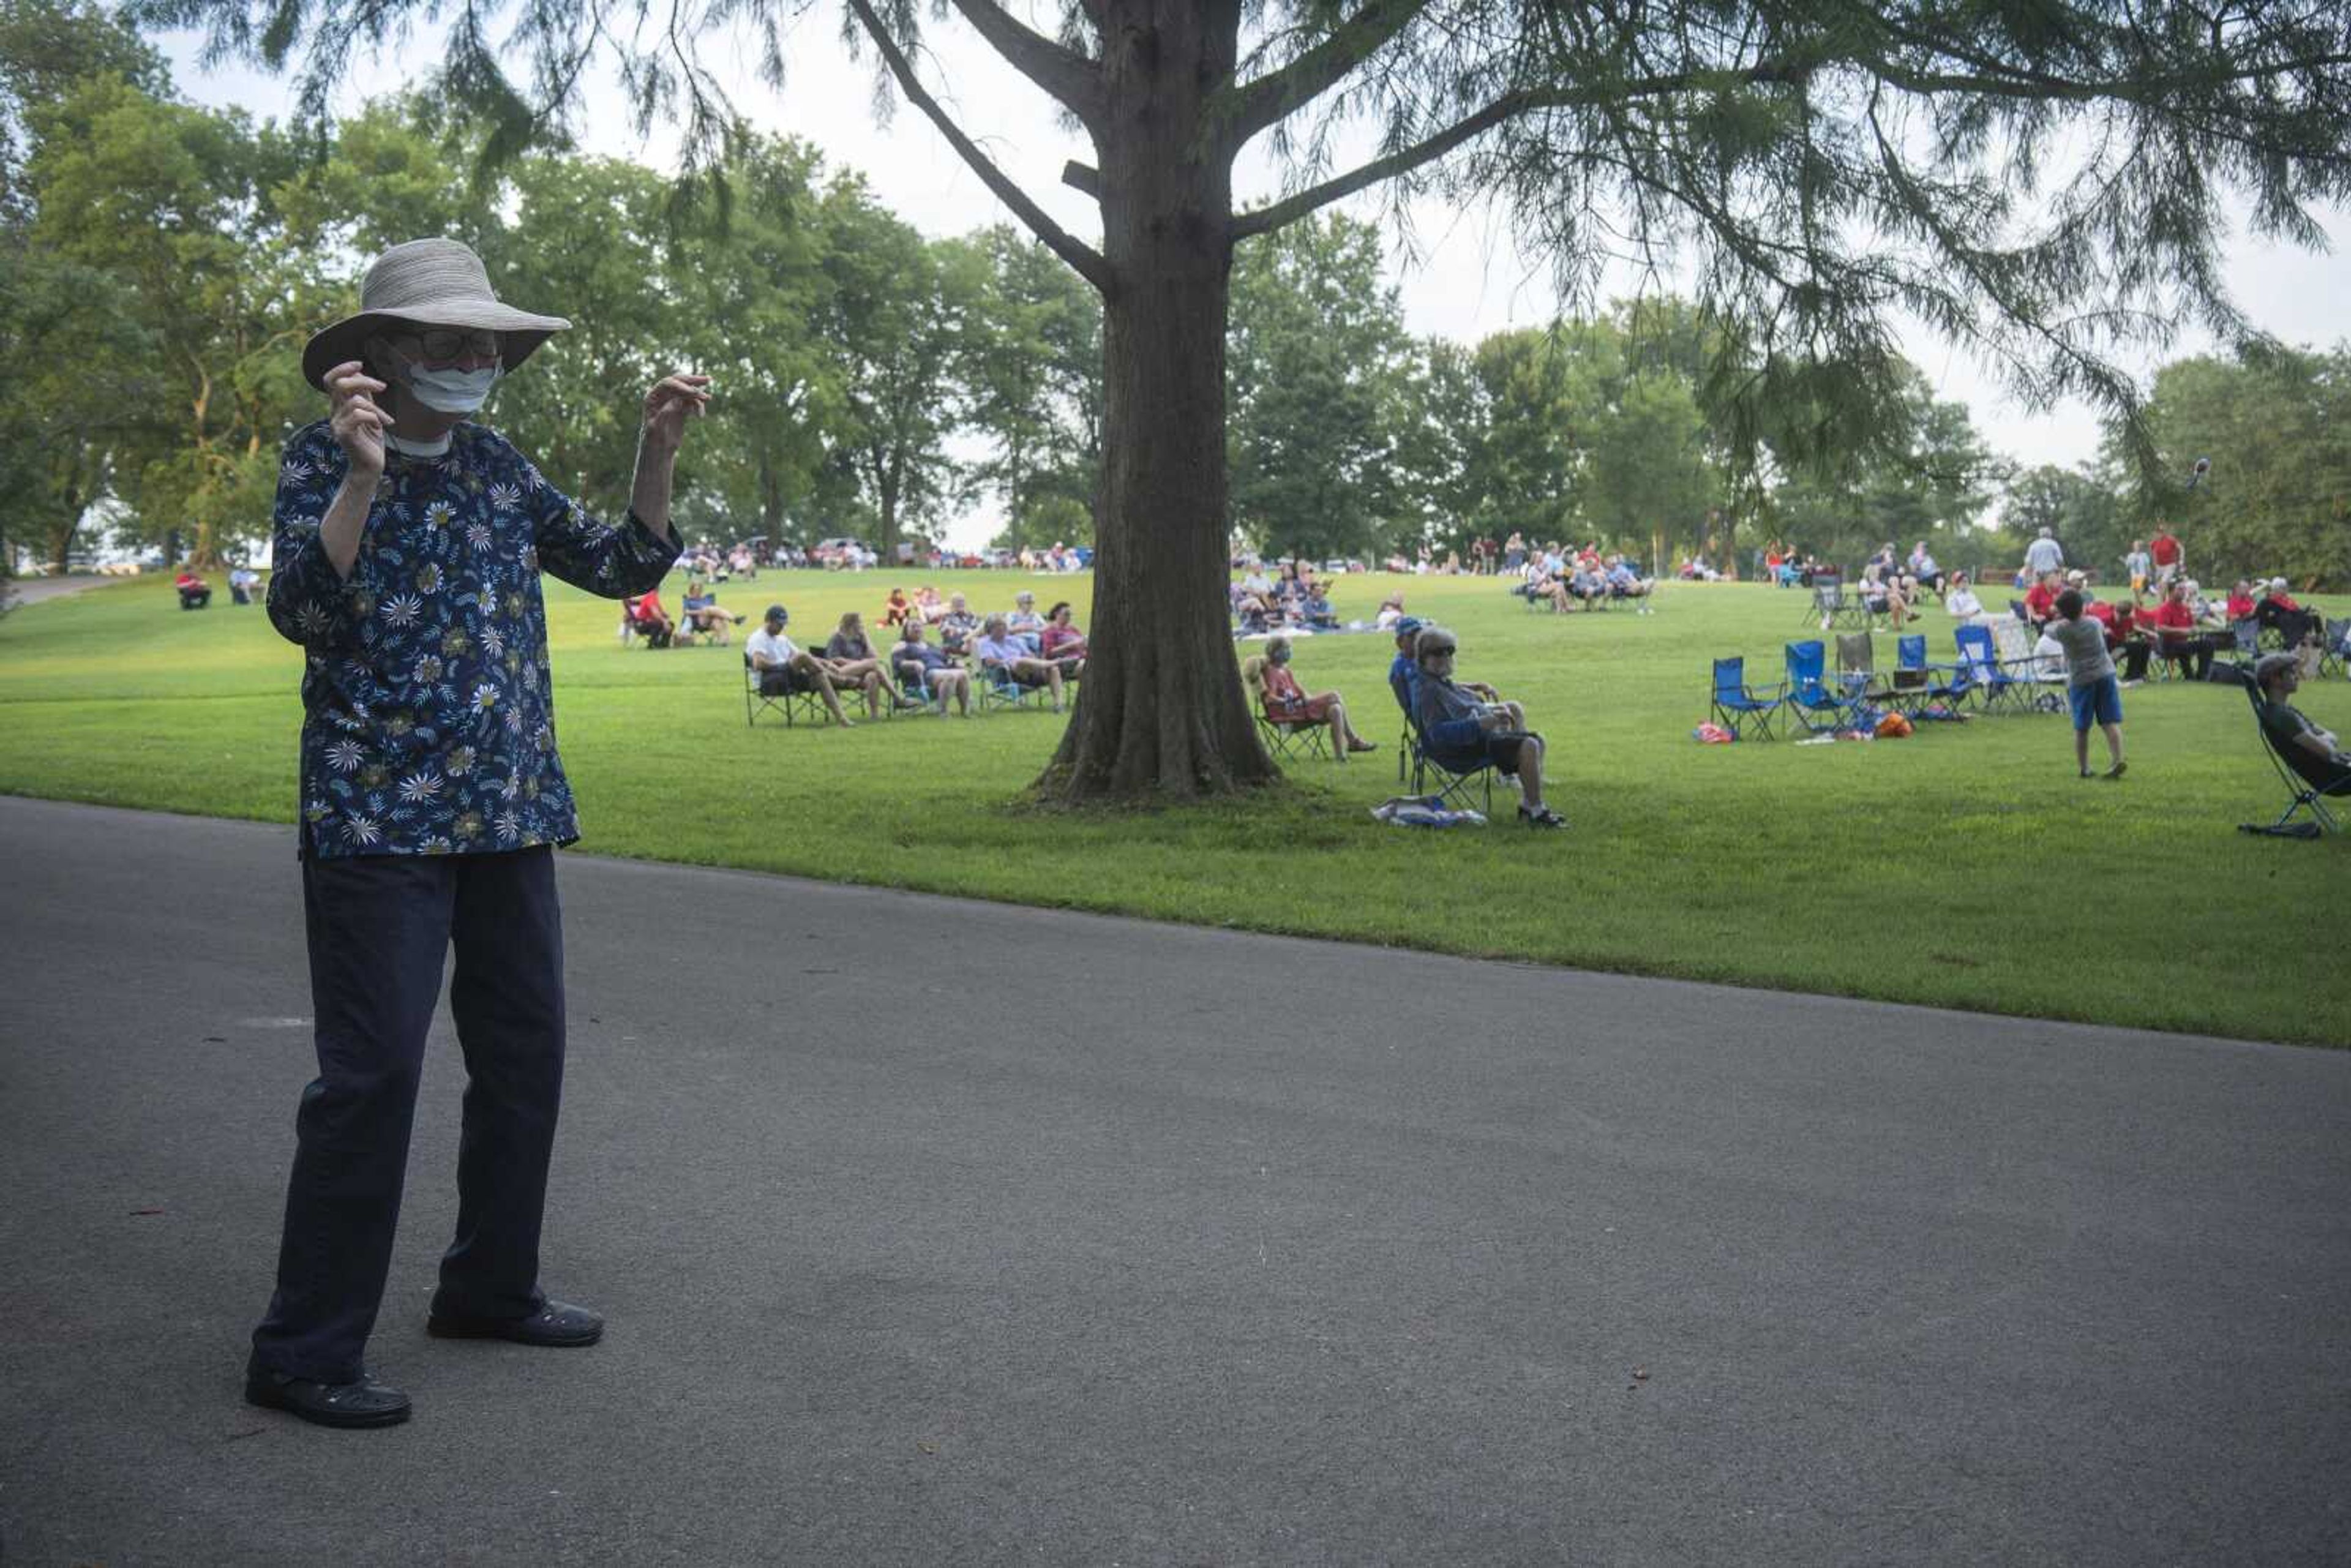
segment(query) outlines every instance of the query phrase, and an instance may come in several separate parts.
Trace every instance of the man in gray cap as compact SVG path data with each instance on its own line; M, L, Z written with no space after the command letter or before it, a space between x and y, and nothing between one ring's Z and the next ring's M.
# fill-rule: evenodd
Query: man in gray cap
M2351 795L2351 753L2346 753L2339 739L2291 706L2290 699L2301 685L2301 660L2294 653L2273 652L2257 660L2253 674L2264 700L2261 711L2261 725L2290 768L2321 795Z
M386 1284L423 1054L448 952L455 950L450 1003L468 1074L458 1167L459 1212L426 1326L431 1333L555 1347L594 1343L603 1324L593 1312L549 1300L538 1279L543 1200L560 1093L565 1037L561 938L551 850L580 836L569 788L556 750L540 571L611 599L655 586L679 553L669 518L673 466L686 421L707 403L706 377L665 376L643 398L631 509L622 524L595 521L475 414L496 382L569 322L500 303L474 252L454 240L427 238L392 248L367 271L359 311L310 339L303 372L329 399L329 416L293 434L281 459L267 610L277 630L306 650L298 832L319 1074L302 1093L275 1292L252 1341L246 1399L328 1427L380 1427L407 1418L408 1396L369 1375L360 1360Z

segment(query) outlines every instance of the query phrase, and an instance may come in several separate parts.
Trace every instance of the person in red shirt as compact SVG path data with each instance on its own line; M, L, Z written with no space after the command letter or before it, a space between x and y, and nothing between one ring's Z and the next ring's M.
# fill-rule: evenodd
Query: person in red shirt
M2158 521L2157 533L2149 542L2149 557L2155 567L2158 590L2168 591L2169 583L2182 573L2184 567L2184 549L2179 540L2171 533L2166 522Z
M632 600L623 600L624 608L635 633L645 638L652 648L665 648L671 645L674 632L674 624L655 592L649 592Z
M1088 649L1087 638L1074 626L1072 607L1066 601L1058 601L1049 609L1046 624L1040 633L1040 653L1046 662L1059 665L1065 680L1081 679Z
M2024 601L2028 620L2036 632L2054 616L2054 606L2059 586L2058 575L2053 572L2043 575L2028 589Z
M200 609L207 606L211 591L207 582L193 571L183 568L174 579L182 610Z
M2195 617L2187 601L2185 580L2174 580L2165 591L2165 596L2150 616L2158 652L2162 657L2177 665L2179 673L2199 681L2207 676L2212 657L2212 643L2197 630Z
M1345 762L1351 754L1376 750L1376 744L1362 738L1352 727L1340 695L1334 691L1306 695L1289 668L1293 650L1290 638L1278 635L1268 640L1264 660L1258 671L1264 717L1277 726L1293 729L1328 724L1334 760Z
M2281 577L2271 580L2256 613L2299 613L2303 608L2292 598L2286 580Z
M2252 586L2248 580L2239 579L2225 601L2224 614L2231 623L2253 617L2256 612L2256 604L2252 592Z
M2109 651L2121 662L2123 681L2133 684L2143 680L2153 646L2138 624L2137 607L2127 601L2110 603L2097 601L2088 606L2090 613L2104 623Z

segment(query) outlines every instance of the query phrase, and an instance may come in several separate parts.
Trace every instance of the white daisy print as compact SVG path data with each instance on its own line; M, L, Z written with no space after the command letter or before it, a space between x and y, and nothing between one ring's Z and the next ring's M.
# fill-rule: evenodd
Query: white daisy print
M381 825L370 816L355 813L346 818L343 825L346 835L355 846L362 848L373 847L381 841L382 836Z
M486 713L496 706L499 698L499 691L494 684L485 682L476 685L469 699L471 706L478 713Z
M443 786L443 780L427 770L415 773L402 780L399 787L400 795L403 801L413 804L430 803L436 798Z
M509 511L518 508L522 500L522 494L519 487L510 483L500 483L492 486L489 492L491 503L497 510Z
M423 607L421 599L413 594L402 593L384 601L382 607L384 617L392 626L402 628L413 624L421 618Z
M518 817L515 811L510 810L500 812L495 820L495 829L496 835L501 841L512 843L519 838L521 830Z
M424 507L424 520L431 527L446 528L455 517L455 509L452 504L446 501L433 501Z
M359 768L365 758L365 750L358 742L347 738L334 743L327 748L327 760L337 772L349 773Z
M493 538L492 531L486 523L475 522L467 527L465 537L469 547L476 550L486 550L490 547Z
M331 625L331 617L325 608L314 601L308 601L299 606L294 616L297 630L307 637L315 636L323 632Z

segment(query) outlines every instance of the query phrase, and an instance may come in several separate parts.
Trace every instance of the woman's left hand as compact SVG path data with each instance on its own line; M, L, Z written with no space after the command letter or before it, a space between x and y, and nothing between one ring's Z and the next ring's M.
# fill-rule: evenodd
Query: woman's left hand
M666 377L651 388L644 401L643 438L647 445L674 454L682 444L684 420L703 414L709 401L709 376L680 373Z

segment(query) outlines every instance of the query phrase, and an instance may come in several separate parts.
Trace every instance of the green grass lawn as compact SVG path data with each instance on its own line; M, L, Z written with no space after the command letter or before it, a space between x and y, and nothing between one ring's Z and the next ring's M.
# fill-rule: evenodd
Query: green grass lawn
M1709 657L1740 651L1765 679L1801 618L1798 595L1750 585L1669 585L1655 616L1529 614L1490 580L1353 578L1336 595L1342 615L1365 615L1392 587L1461 634L1463 672L1521 698L1552 746L1553 795L1573 829L1540 836L1502 819L1485 831L1428 832L1384 827L1366 810L1396 789L1388 642L1372 634L1303 642L1294 667L1309 691L1336 686L1382 749L1350 765L1294 764L1295 789L1247 805L1122 816L1041 812L1016 801L1050 754L1061 721L1035 711L862 725L852 731L747 726L734 651L621 649L613 606L548 581L562 752L581 803L584 850L1454 952L2064 1019L2325 1043L2351 1041L2351 970L2338 961L2351 844L2253 840L2233 829L2284 804L2241 694L2224 686L2154 684L2126 693L2131 775L2118 785L2076 779L2064 719L2001 716L1873 744L1698 746ZM23 610L0 621L0 791L271 821L293 819L299 656L253 608L179 612L168 580L146 578ZM781 597L805 643L849 607L875 614L890 583L934 580L997 608L1019 586L1083 602L1089 580L980 575L770 573L723 591L748 614ZM2351 732L2351 684L2306 689L2302 706L2327 727ZM1928 621L1936 657L1950 654L1949 622Z

